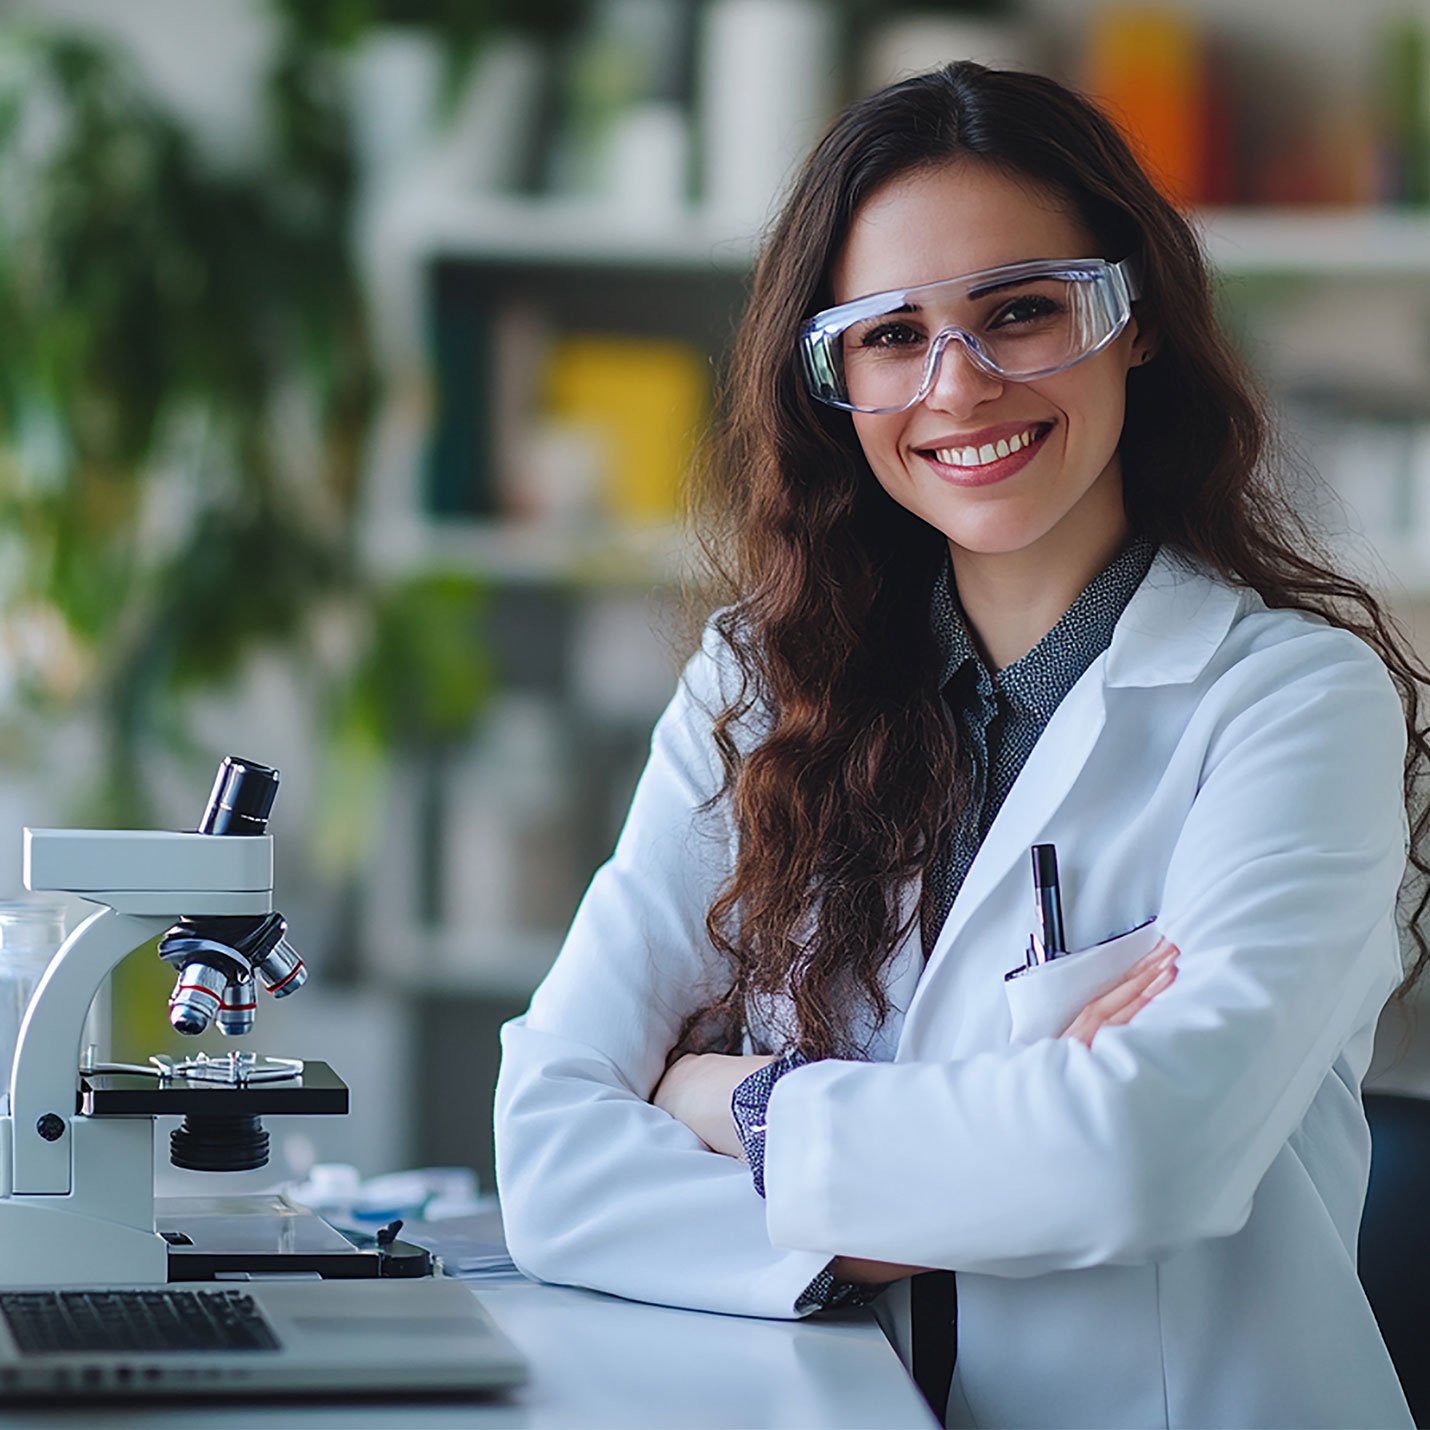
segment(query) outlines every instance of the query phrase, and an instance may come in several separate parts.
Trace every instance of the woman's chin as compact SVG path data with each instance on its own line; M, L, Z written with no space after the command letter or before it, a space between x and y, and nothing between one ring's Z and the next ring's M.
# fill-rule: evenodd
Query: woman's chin
M947 538L955 557L960 551L977 556L1009 555L1028 549L1048 534L1046 522L1010 520L1007 514L988 513L988 519L937 523Z

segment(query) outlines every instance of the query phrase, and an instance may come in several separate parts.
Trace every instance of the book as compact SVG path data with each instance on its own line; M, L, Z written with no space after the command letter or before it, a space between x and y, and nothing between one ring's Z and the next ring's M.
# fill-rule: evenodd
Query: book
M709 364L696 347L673 339L619 335L570 334L554 338L548 351L544 408L548 419L586 432L596 445L601 471L600 484L602 513L613 522L638 525L673 521L679 513L682 487L709 404Z
M1206 145L1215 128L1207 119L1208 88L1204 40L1196 21L1170 7L1131 8L1117 7L1101 12L1090 26L1085 83L1090 94L1119 126L1149 175L1177 205L1187 208L1208 198Z

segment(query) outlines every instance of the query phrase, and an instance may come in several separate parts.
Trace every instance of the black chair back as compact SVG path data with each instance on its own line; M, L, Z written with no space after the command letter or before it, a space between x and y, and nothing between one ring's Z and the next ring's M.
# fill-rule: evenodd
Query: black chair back
M1360 1277L1405 1392L1417 1427L1430 1426L1430 1099L1367 1091L1364 1100L1373 1146L1368 1193L1359 1242Z

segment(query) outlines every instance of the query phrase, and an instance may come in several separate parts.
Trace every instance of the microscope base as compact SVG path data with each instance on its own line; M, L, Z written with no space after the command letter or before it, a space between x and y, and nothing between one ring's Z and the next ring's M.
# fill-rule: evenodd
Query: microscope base
M306 1208L289 1204L276 1194L161 1198L156 1201L156 1223L169 1245L169 1280L192 1281L245 1277L312 1275L327 1279L415 1278L433 1274L432 1256L421 1248L397 1240L381 1248L370 1238L361 1246Z
M168 1279L168 1248L161 1236L84 1215L66 1206L70 1197L26 1197L0 1199L0 1241L4 1246L2 1279L4 1288L162 1284Z
M74 1164L82 1169L69 1194L14 1194L4 1167L0 1167L0 1283L4 1287L164 1283L168 1274L167 1245L153 1227L153 1121L148 1118L117 1118L106 1121L76 1117L69 1124ZM8 1146L14 1130L9 1118L0 1118L0 1146Z

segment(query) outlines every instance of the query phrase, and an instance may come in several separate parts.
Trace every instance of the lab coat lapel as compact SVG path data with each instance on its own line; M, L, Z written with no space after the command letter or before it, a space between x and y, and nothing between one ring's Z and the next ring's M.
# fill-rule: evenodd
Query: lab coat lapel
M935 944L921 987L925 986L974 912L1001 882L1016 860L1025 858L1069 792L1092 751L1106 721L1103 672L1106 656L1097 658L1057 708L1004 801L972 863Z
M1101 736L1107 717L1107 691L1112 688L1188 682L1197 678L1225 637L1245 595L1206 572L1191 568L1163 548L1119 620L1109 649L1093 662L1054 712L993 822L954 901L909 1006L905 1024L912 1019L950 949L979 907L997 888L1017 860L1026 859L1030 846L1037 842L1068 795Z

